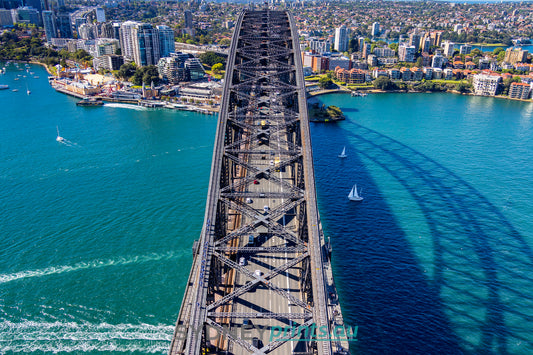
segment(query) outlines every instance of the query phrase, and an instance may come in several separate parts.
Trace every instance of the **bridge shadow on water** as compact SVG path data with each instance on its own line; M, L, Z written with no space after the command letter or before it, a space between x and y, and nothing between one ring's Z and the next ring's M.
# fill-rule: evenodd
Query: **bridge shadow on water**
M352 343L352 352L366 354L533 354L533 279L529 273L533 264L533 252L524 239L512 226L502 213L478 191L443 165L397 141L353 122L346 121L341 125L312 125L319 208L326 235L330 236L333 247L333 264L345 321L350 326L358 326L358 343ZM399 183L411 202L405 204L416 206L420 217L412 223L424 225L427 233L417 238L405 232L392 207L371 174L370 164L374 170L378 167ZM362 203L351 202L346 197L354 182L364 189ZM345 160L336 157L345 145L349 155ZM425 250L415 247L418 238L425 238Z

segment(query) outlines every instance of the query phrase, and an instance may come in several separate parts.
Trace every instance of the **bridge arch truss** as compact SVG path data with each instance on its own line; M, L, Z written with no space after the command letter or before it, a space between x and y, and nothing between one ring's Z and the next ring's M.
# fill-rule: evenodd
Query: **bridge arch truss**
M325 250L316 203L313 163L298 34L291 14L285 11L245 10L239 17L232 40L226 71L226 77L216 137L203 231L194 249L195 255L170 351L171 354L197 354L208 351L227 354L271 353L332 354L332 343L327 341L306 341L303 332L272 338L273 330L315 326L330 331L333 323L328 304L329 290L324 269Z

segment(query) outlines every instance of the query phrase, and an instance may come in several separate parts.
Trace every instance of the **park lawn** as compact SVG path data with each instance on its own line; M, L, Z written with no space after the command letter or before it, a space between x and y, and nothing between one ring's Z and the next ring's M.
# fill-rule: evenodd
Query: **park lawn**
M206 74L207 74L216 79L223 79L224 76L226 71L222 70L217 74L213 74L212 70L205 70Z

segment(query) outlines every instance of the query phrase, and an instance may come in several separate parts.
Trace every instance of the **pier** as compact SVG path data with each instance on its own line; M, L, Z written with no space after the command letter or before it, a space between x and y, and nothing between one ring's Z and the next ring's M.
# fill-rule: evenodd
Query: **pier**
M317 207L307 104L297 30L290 12L265 10L258 11L244 10L239 17L232 39L227 66L226 77L216 137L203 227L198 241L194 243L193 252L194 258L171 344L169 354L348 354L347 339L331 340L333 333L344 327L329 258L330 251L323 234Z

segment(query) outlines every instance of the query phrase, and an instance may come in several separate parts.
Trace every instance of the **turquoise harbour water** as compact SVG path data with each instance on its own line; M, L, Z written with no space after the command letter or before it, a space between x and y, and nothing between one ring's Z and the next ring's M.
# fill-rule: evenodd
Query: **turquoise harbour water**
M358 327L358 341L351 350L363 354L533 354L533 281L531 276L533 231L532 213L533 103L442 94L387 94L353 98L346 95L330 95L314 99L343 108L348 120L333 125L311 124L320 213L325 230L333 245L334 270L346 323ZM201 229L217 117L177 111L131 108L107 104L103 107L75 107L76 99L52 91L46 80L46 71L32 65L33 76L11 64L0 82L20 91L0 90L0 211L0 353L22 352L45 353L167 353L192 259L191 248ZM366 200L353 204L345 198L355 182ZM336 158L345 145L348 159ZM56 125L65 142L56 142ZM26 82L32 93L26 96Z

